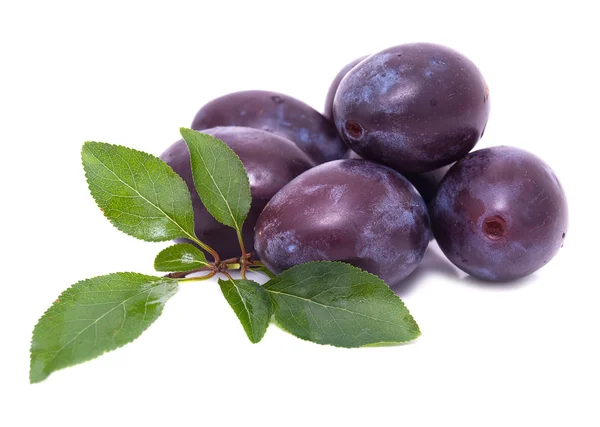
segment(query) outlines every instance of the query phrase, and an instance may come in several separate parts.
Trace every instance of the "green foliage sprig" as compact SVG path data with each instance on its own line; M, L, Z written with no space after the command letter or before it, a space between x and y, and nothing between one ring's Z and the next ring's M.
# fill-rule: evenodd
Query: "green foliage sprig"
M80 281L64 291L40 319L34 329L31 347L30 382L40 382L57 370L90 360L134 340L159 317L165 304L176 292L180 284L220 276L218 283L225 298L237 316L250 341L256 344L262 339L272 319L285 330L302 339L341 347L352 347L407 342L421 335L418 326L400 299L376 276L341 262L314 262L298 265L276 276L244 249L241 231L252 202L248 177L240 159L225 143L211 136L188 129L180 129L189 150L194 185L206 209L218 221L236 230L240 246L240 257L222 260L215 250L200 240L194 233L194 215L189 191L184 181L165 163L152 155L129 148L98 142L85 142L82 151L82 161L91 194L104 214L116 228L138 239L153 242L184 239L190 242L174 244L161 251L154 261L154 270L168 273L163 278L135 273L116 273ZM250 273L263 273L271 279L263 286L246 277ZM242 279L235 279L228 273L239 269Z

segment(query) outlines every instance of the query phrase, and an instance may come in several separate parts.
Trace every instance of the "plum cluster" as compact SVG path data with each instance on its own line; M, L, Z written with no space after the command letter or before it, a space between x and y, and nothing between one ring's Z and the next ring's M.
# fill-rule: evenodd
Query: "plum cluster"
M541 159L521 149L501 146L470 152L484 133L490 110L489 89L478 68L467 57L445 46L423 43L399 45L349 63L336 75L327 95L324 114L287 95L265 91L246 91L229 94L211 101L197 112L191 127L221 139L237 153L248 172L253 202L243 233L245 244L275 274L300 263L321 260L335 260L349 263L379 276L391 287L399 283L418 266L433 236L448 259L466 273L484 280L505 281L527 276L547 263L562 245L567 231L568 214L565 194L554 172ZM179 140L161 156L186 182L192 192L197 236L226 257L240 255L235 232L217 223L206 211L194 189L186 144Z

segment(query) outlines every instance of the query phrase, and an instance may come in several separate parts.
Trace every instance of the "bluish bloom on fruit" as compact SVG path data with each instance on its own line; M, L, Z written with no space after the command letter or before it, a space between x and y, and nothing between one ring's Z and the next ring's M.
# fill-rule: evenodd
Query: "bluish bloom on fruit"
M426 205L413 186L402 175L387 167L369 161L348 159L330 162L316 167L302 174L288 184L273 197L260 216L255 229L255 248L262 261L272 271L278 273L295 265L311 261L325 260L344 261L377 275L389 285L394 286L411 273L421 261L428 244L430 235L428 215Z
M489 111L488 88L479 70L469 59L454 50L438 45L423 43L396 46L382 51L367 58L354 67L342 80L335 95L333 110L336 127L348 145L364 158L386 164L403 173L420 173L436 169L462 158L472 149L483 134L488 118Z
M274 133L292 141L312 158L317 164L342 158L349 149L340 138L332 122L308 105L292 97L275 92L254 90L232 93L215 99L204 106L197 112L191 127L197 131L219 126L242 126L259 129Z
M562 186L549 166L536 156L518 148L502 146L475 151L454 165L447 174L440 186L431 208L432 226L436 239L446 256L457 266L469 274L482 279L496 281L507 281L528 275L539 269L554 257L562 245L567 232L568 222L567 202Z

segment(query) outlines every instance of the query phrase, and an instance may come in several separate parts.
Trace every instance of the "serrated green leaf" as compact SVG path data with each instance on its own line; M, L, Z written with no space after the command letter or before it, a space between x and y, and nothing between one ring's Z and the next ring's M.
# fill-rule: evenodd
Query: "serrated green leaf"
M40 319L34 329L31 348L30 382L35 383L43 380L54 371L90 360L134 340L155 321L162 312L165 303L177 290L177 281L170 279L143 275L135 273L115 273L81 281L64 291Z
M168 272L172 272L187 271L203 267L209 265L203 252L194 245L187 243L180 243L169 247L160 252L155 259L154 265L155 271Z
M416 339L420 334L418 326L403 303L382 280L371 274L345 263L324 261L305 263L288 269L264 285L272 300L275 320L281 327L300 338L321 344L328 344L341 347L357 347L378 344L400 343Z
M225 280L219 278L219 284L224 296L236 314L242 325L248 337L252 343L257 343L263 338L269 323L272 314L271 303L269 296L262 286L255 282L250 280L241 279L237 280L231 279Z
M248 177L245 169L239 157L223 142L212 136L188 129L182 128L181 133L189 149L193 179L197 191L205 207L215 219L223 224L233 228L240 232L251 205L251 195Z
M98 142L85 142L82 151L82 161L91 194L108 219L120 230L134 237L148 241L164 241L179 238L188 238L195 241L192 204L189 191L184 181L165 163L152 155L129 148Z

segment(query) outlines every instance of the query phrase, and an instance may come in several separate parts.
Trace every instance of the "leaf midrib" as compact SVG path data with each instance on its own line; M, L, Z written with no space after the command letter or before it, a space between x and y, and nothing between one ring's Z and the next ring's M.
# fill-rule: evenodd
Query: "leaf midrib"
M255 333L255 331L253 327L252 320L250 315L250 311L249 311L244 297L243 297L241 292L239 288L234 280L228 279L232 283L236 290L241 300L248 317L248 324L251 331L253 337L256 338Z
M58 350L56 351L54 356L45 364L45 368L52 363L65 348L66 348L74 341L83 333L91 327L96 324L102 319L116 309L122 306L127 303L131 299L143 294L145 292L151 293L153 289L155 289L156 285L160 284L165 282L161 280L150 284L151 287L145 289L140 292L133 295L113 307L101 316L87 326L78 333L70 340Z
M223 194L219 186L216 182L205 161L203 157L196 147L195 150L199 156L202 162L207 173L214 185L217 189L221 197L225 203L232 219L233 219L235 227L234 228L238 231L240 231L240 226L239 228L238 222L232 211L231 207L228 201Z
M199 264L202 266L206 266L211 265L207 262L199 261L195 259L193 262L186 263L186 262L181 261L181 259L176 259L174 260L162 260L161 262L164 264L171 264L186 265L186 266Z
M282 295L302 300L306 302L321 306L327 309L331 309L343 311L347 312L351 314L361 316L367 318L371 320L382 322L397 326L401 326L406 328L406 326L401 324L382 319L377 318L361 313L350 310L343 308L334 306L330 306L319 303L313 300L296 295L283 292L275 291L265 288L270 293Z
M189 233L176 221L172 218L158 206L152 202L143 195L135 188L130 185L124 181L99 158L95 154L93 151L88 149L88 152L103 166L111 173L122 183L133 191L149 204L155 208L160 212L181 230L187 236L192 240L196 241L197 239ZM129 166L128 162L126 160L125 163Z

